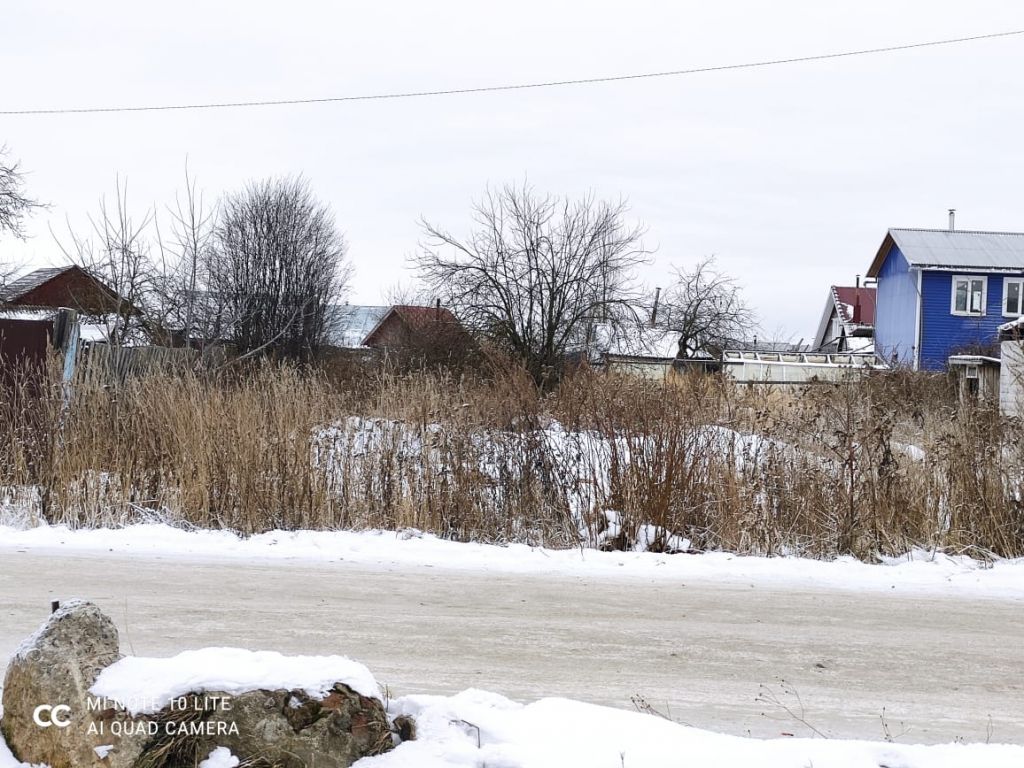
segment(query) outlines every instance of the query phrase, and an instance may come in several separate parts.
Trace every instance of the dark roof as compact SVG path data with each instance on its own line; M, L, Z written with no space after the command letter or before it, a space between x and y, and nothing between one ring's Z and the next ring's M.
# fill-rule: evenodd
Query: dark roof
M961 269L977 271L1024 271L1024 233L956 230L896 228L888 231L867 273L868 277L876 277L893 245L897 246L912 267L942 269Z
M439 323L454 328L463 329L451 311L444 307L401 305L395 305L388 310L363 340L363 345L369 344L370 340L384 325L393 315L405 324L408 329L414 333L435 331Z
M874 326L876 296L876 289L872 287L840 286L832 286L832 291L837 311L844 322L859 325Z
M403 305L392 306L392 311L396 314L414 330L421 330L426 329L439 322L456 324L457 320L450 310L445 307L438 307Z
M14 301L75 267L71 266L44 268L35 270L4 286L0 286L0 301L7 302Z

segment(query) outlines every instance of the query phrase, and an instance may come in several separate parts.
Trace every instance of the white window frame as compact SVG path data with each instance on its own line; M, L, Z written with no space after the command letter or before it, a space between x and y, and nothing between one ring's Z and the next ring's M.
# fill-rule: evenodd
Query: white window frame
M970 317L982 317L986 315L987 299L988 299L987 290L987 276L971 275L953 275L951 282L951 298L950 311L952 315ZM970 281L980 280L982 283L981 312L963 311L957 311L956 306L957 281L968 281L968 306L969 308L971 295L970 286Z
M1004 317L1019 317L1024 314L1024 279L1020 278L1010 278L1008 277L1003 279L1002 312ZM1008 293L1008 286L1014 283L1018 285L1018 312L1010 312L1007 307Z

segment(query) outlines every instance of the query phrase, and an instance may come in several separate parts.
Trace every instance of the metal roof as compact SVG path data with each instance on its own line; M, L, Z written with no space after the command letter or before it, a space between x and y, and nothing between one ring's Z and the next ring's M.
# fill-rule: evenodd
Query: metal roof
M876 288L861 286L833 286L829 290L826 302L812 346L814 350L820 351L828 345L839 340L829 337L832 316L834 311L844 326L848 343L856 336L863 339L863 343L859 342L855 345L865 347L872 343L876 298Z
M617 357L631 357L649 359L661 359L669 361L676 359L679 355L680 332L647 326L631 325L617 326L605 323L595 325L593 332L593 346L599 354Z
M887 234L868 272L868 277L876 277L893 244L897 246L912 267L946 270L957 269L980 271L1005 271L1024 272L1024 233L956 230L914 229L890 229Z
M44 268L33 271L4 286L0 286L0 301L7 302L14 301L63 273L73 268L69 266L52 268Z
M327 313L328 336L327 344L336 348L349 349L361 347L369 334L392 308L391 306L355 305L329 305Z

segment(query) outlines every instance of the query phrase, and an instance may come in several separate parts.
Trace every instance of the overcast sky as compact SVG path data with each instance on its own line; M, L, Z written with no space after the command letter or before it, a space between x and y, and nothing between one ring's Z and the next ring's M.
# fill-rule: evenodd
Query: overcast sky
M646 224L654 261L644 278L663 286L671 268L711 255L742 283L768 334L781 329L794 340L813 335L828 287L865 272L888 227L945 227L947 207L957 207L960 228L1024 230L1022 170L1024 166L1024 36L936 48L759 69L566 88L359 103L112 115L0 116L0 138L28 172L29 191L52 206L32 219L28 243L0 240L0 260L16 257L36 266L61 261L47 226L81 221L119 176L127 180L134 209L167 204L181 185L185 158L210 197L262 176L301 172L334 211L347 236L355 268L352 302L378 303L386 287L407 278L406 259L417 248L419 216L465 232L471 203L488 184L527 179L541 191L629 198L633 214ZM855 0L760 0L589 2L277 2L73 3L37 0L5 6L0 40L4 77L0 109L154 104L315 97L460 87L657 71L826 53L1024 28L1024 5L1016 0Z

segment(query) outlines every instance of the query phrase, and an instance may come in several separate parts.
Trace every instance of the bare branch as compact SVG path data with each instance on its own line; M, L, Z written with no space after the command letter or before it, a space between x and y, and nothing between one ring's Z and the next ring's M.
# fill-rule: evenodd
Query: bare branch
M6 146L0 146L0 236L7 231L19 239L25 239L24 220L34 209L46 206L24 194L24 174L21 170L19 162L8 159L8 151ZM4 285L18 270L18 265L0 260L0 286Z
M97 215L89 217L92 232L84 236L75 231L68 221L66 244L51 231L58 246L68 261L90 274L111 290L111 296L98 297L94 295L76 297L76 309L105 326L106 341L115 346L149 341L152 330L148 320L154 309L154 285L160 273L153 256L155 212L148 208L140 219L133 218L129 210L127 185L117 178L113 207L109 206L106 197L100 198Z
M648 258L641 244L642 228L626 224L626 203L607 203L588 196L575 201L539 194L527 186L507 185L498 190L488 190L472 211L476 228L464 239L424 220L422 224L426 237L412 263L433 296L441 297L467 326L520 358L538 384L551 380L569 353L583 353L595 323L617 323L636 316L633 307L639 293L634 270Z
M41 203L25 195L23 191L24 183L24 175L19 162L8 159L8 150L6 146L0 146L0 233L8 232L20 239L24 239L24 219L33 209L44 207Z
M346 259L347 246L328 207L316 201L307 182L300 177L256 181L238 193L224 197L212 244L198 260L204 263L211 294L223 303L228 333L241 354L268 350L290 359L307 360L316 355L326 338L329 324L328 305L340 298L351 275Z
M743 299L738 285L734 279L717 271L713 257L698 262L692 269L677 269L675 282L665 291L658 317L658 326L680 333L680 351L685 356L690 357L714 347L721 348L733 342L749 338L755 327L755 315Z

